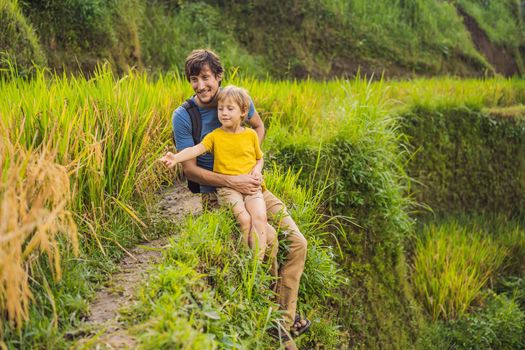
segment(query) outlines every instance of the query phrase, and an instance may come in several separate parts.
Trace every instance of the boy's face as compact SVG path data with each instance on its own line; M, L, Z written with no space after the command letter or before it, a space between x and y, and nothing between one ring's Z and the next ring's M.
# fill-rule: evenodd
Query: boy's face
M194 76L190 76L190 82L195 93L197 99L200 104L207 105L211 103L216 95L218 91L221 78L220 76L217 77L211 70L208 65L204 65L198 75Z
M243 113L240 108L239 105L230 99L226 98L228 99L223 100L218 103L218 116L219 120L224 127L230 128L234 128L240 125L243 117Z

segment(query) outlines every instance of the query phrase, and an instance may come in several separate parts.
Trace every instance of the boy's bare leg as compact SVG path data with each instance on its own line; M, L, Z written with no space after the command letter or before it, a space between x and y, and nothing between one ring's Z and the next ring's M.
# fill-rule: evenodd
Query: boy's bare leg
M270 265L270 269L269 271L272 276L277 277L278 275L278 265L277 261L278 245L277 231L267 222L266 231L266 241L267 247L266 252L266 256Z
M251 249L253 249L254 241L252 225L252 220L250 215L246 209L244 202L237 202L232 208L233 213L240 227L242 234L243 238L243 242Z
M266 208L264 200L262 195L255 195L253 196L247 196L245 199L245 207L249 214L251 218L252 224L252 228L255 234L253 235L256 240L255 248L260 260L263 260L266 252L267 244L267 239L266 232L268 223L267 221Z
M240 193L230 188L217 188L217 195L218 201L221 206L226 206L231 207L235 218L240 227L244 244L251 248L253 241L250 236L251 226L252 226L251 219L250 215L248 213L244 204L244 196Z

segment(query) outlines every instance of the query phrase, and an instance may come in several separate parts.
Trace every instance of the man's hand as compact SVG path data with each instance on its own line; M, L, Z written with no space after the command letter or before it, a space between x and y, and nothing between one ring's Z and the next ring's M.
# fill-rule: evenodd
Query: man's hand
M246 195L255 194L260 188L261 184L261 180L252 174L248 175L242 175L228 176L228 187L232 188L237 191L241 193Z

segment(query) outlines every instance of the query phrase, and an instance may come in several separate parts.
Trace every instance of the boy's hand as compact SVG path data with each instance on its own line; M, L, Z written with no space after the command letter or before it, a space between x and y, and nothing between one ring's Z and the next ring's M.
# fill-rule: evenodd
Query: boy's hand
M227 186L234 189L239 192L246 195L255 194L260 188L261 182L254 176L250 174L242 174L240 175L233 175L227 176L228 181Z
M169 168L173 168L177 163L175 159L175 154L171 152L168 152L166 155L159 159L163 164Z
M263 181L263 177L261 171L260 171L257 169L253 169L250 174L251 175L255 176L257 180L261 182Z

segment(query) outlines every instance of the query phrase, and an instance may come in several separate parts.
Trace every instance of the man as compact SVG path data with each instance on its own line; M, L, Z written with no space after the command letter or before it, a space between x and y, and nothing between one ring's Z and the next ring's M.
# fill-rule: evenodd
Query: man
M307 320L300 320L296 315L299 283L304 267L307 249L307 242L294 221L288 213L283 203L267 189L263 194L269 219L275 220L284 233L289 246L285 261L280 267L278 273L279 277L276 287L277 301L285 312L283 326L287 331L300 334L308 328L311 323ZM202 124L201 138L220 126L217 115L217 108L216 97L219 90L223 72L223 68L218 56L210 50L199 49L194 51L186 58L185 67L185 74L195 93L192 100L200 112ZM204 206L216 202L215 187L230 187L241 193L247 195L256 193L261 184L260 179L252 175L224 175L213 172L213 157L209 154L182 163L184 174L188 179L201 185L200 189ZM173 115L173 127L178 151L188 147L194 146L191 118L188 111L181 105L175 111ZM246 121L256 132L261 143L265 134L264 124L251 102ZM286 349L296 349L295 343L284 336Z

